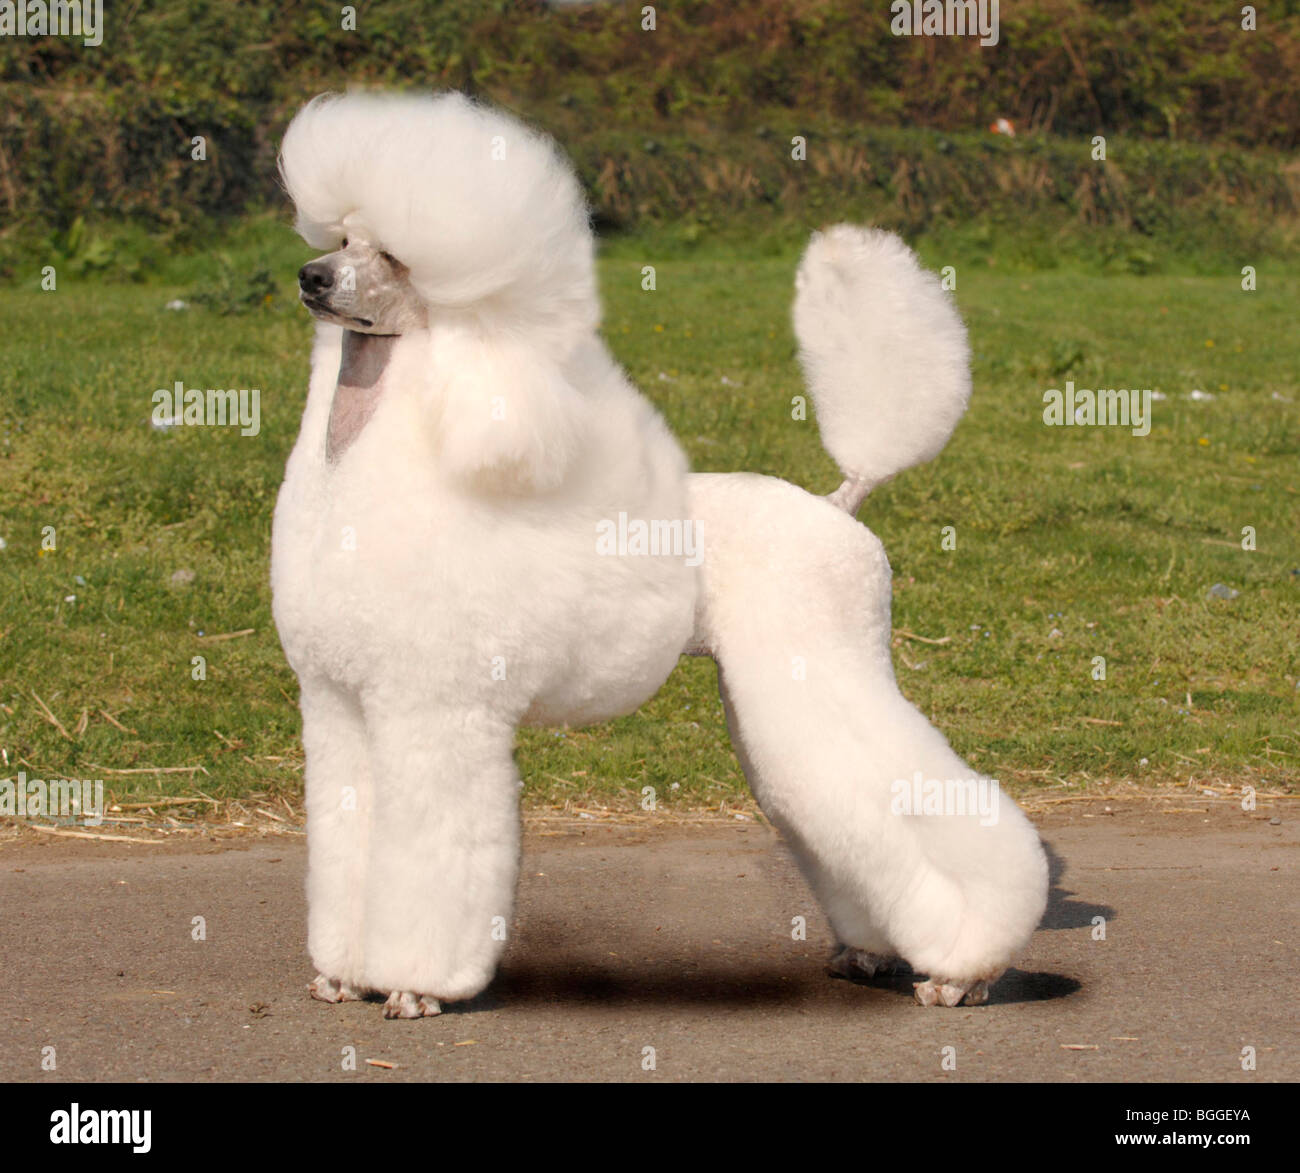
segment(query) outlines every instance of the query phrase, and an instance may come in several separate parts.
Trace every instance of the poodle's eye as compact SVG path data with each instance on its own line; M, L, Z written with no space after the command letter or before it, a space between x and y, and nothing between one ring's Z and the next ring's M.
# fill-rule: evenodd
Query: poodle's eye
M345 237L342 241L341 248L346 249L349 243L348 238Z

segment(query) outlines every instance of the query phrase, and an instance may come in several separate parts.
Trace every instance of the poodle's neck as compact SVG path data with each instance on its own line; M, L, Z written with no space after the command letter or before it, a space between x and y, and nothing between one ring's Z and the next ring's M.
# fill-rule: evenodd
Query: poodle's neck
M399 336L368 334L344 330L342 355L337 384L332 402L327 432L326 457L331 464L339 459L360 433L371 417L384 390L384 374Z

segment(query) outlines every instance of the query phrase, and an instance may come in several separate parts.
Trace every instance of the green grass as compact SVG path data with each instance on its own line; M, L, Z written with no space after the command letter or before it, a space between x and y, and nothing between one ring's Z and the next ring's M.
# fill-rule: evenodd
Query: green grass
M1014 269L995 244L923 240L927 264L953 264L974 350L975 399L943 456L875 491L860 516L883 540L895 571L894 627L943 644L896 637L895 661L903 690L979 768L1016 787L1119 778L1300 782L1300 460L1300 409L1294 317L1300 280L1259 259L1260 290L1243 293L1239 275L1110 275L1096 268ZM271 624L267 575L270 515L305 393L310 323L292 301L292 274L306 254L280 225L259 219L235 237L225 264L210 254L168 258L148 284L70 283L44 294L33 279L0 293L7 339L0 377L0 745L0 776L102 778L115 794L297 794L301 784L296 688ZM795 256L785 245L675 247L649 236L612 241L601 261L608 341L641 387L662 409L699 470L755 469L826 493L838 480L811 423L791 420L790 397L803 392L787 315ZM667 804L716 804L745 790L727 742L710 662L686 661L640 713L592 730L525 730L518 759L534 802L630 801L649 784ZM1118 429L1044 428L1041 392L1070 378L1081 386L1146 386L1163 393L1149 437ZM261 435L211 428L160 433L149 427L152 391L181 379L188 385L261 388ZM262 267L276 275L277 296L254 313L164 312L165 302ZM202 765L208 776L112 774L107 770ZM640 290L641 265L657 265L657 291ZM1205 597L1216 581L1240 591L1230 602ZM956 527L957 550L940 549L942 527ZM195 655L207 657L207 680L190 678ZM1240 548L1243 526L1256 528L1257 550ZM44 526L54 526L57 549L41 552ZM1106 680L1093 680L1092 657L1106 657ZM254 634L212 643L207 637L250 629ZM194 571L192 584L171 584L180 569ZM38 695L68 734L44 717Z

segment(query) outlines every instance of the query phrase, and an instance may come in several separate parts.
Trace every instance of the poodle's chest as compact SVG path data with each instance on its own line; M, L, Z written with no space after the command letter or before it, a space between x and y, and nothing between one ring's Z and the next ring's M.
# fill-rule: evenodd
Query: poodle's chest
M293 668L363 689L389 676L417 680L430 697L473 698L543 722L587 722L634 709L660 686L692 631L696 587L695 570L686 558L620 558L600 549L596 519L478 511L455 502L406 495L395 488L366 494L329 494L325 483L296 485L288 480L277 508L272 548L273 611L285 650Z
M332 461L322 454L309 468L289 471L277 505L272 538L272 586L276 620L291 660L321 654L332 660L374 646L376 637L400 627L402 613L431 611L434 600L443 599L439 614L460 603L447 595L457 587L443 575L454 558L458 526L428 499L422 499L396 478L377 478L366 484L350 479L338 453ZM363 441L354 436L348 447Z
M272 540L273 614L292 667L362 689L384 677L415 681L427 696L479 700L539 719L583 721L632 709L660 685L692 631L697 565L683 541L681 551L641 549L629 537L621 544L606 533L623 516L666 523L685 517L683 462L671 436L633 399L604 411L566 489L548 494L487 493L450 475L431 436L435 427L414 377L395 378L340 450L335 388L323 375L314 387L276 509ZM404 362L400 344L384 381Z

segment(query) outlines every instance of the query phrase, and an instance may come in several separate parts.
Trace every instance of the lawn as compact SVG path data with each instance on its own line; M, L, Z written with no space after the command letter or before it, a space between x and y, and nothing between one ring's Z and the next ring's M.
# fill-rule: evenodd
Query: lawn
M1300 392L1294 323L1300 280L1258 259L1259 289L1242 291L1240 273L1108 275L1099 268L1010 269L993 243L945 255L942 238L922 244L927 264L956 266L957 296L973 341L975 391L970 411L940 459L875 491L859 515L883 540L894 569L895 662L903 690L974 764L1013 789L1105 784L1113 779L1300 785ZM114 795L298 796L302 790L296 688L271 624L267 570L271 510L304 398L310 323L292 299L293 272L307 254L281 225L264 218L240 229L226 253L172 258L143 285L61 280L45 293L34 278L0 292L6 335L0 397L0 776L101 778ZM699 470L755 469L827 493L838 481L811 422L791 419L791 397L803 392L787 315L796 253L778 244L677 247L643 236L612 241L601 259L607 339L618 357L667 417ZM717 807L747 793L728 746L710 662L684 660L658 696L637 714L595 729L523 731L518 758L532 803L632 803L647 784L669 805ZM1149 436L1120 428L1044 427L1042 392L1069 379L1082 387L1148 387L1158 394ZM151 427L152 393L181 379L190 386L261 389L261 432ZM272 272L276 294L253 311L225 316L191 301L196 287L257 288L256 269ZM644 264L656 266L656 290L641 289ZM943 527L954 527L956 549L941 547ZM1253 527L1256 549L1242 549L1243 528ZM1236 597L1207 597L1215 583Z

